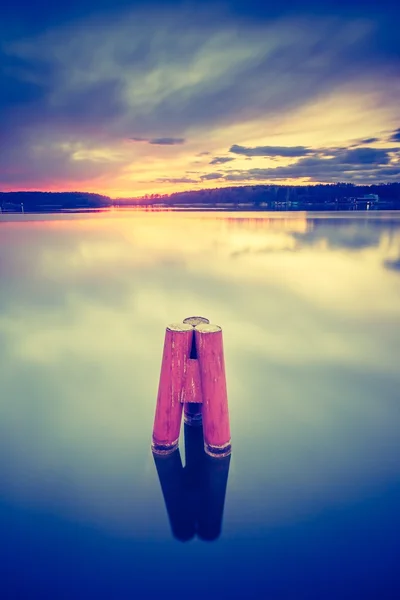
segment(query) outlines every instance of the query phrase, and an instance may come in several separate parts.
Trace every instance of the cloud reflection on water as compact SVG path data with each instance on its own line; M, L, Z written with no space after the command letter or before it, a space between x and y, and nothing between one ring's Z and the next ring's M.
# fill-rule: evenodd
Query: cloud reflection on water
M400 316L398 271L384 268L400 254L400 219L357 216L341 219L265 216L153 214L136 212L44 220L0 223L0 490L3 497L52 508L55 512L141 537L167 535L164 513L149 449L165 324L193 314L203 314L223 325L234 452L232 459L224 535L287 521L339 504L393 481L400 473L399 413L397 407Z

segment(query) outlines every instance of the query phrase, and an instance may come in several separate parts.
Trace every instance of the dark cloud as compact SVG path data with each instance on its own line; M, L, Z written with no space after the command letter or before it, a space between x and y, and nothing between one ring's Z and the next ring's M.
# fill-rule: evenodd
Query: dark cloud
M394 181L400 174L400 165L397 161L400 156L400 148L347 148L346 147L318 149L306 148L308 156L301 156L294 162L289 165L270 168L256 168L245 170L232 170L228 173L223 175L224 180L233 182L278 180L295 179L307 179L312 182L323 182L327 183L341 181L346 181L358 183L367 183L380 182L385 180ZM246 150L258 152L258 148L251 148ZM256 156L265 156L261 150ZM237 148L236 144L231 148Z
M77 110L115 135L124 136L126 130L135 130L139 139L168 139L171 128L183 139L188 128L221 125L264 115L274 115L295 108L353 78L371 69L368 59L371 28L356 22L351 26L346 21L317 18L316 22L304 20L296 22L295 17L262 23L248 22L236 31L231 16L223 24L216 19L210 20L206 10L189 16L185 11L166 11L156 21L152 12L144 9L140 12L115 17L106 23L91 21L49 31L41 37L26 38L9 45L8 54L33 62L28 80L51 84L40 104L25 115L36 122L62 119L74 125L77 118ZM85 92L110 79L116 81L113 90L117 112L104 123L102 115L90 115L94 108L93 95ZM191 73L196 72L198 59L210 46L206 69L194 81ZM36 71L36 66L40 61L45 62L52 73L50 80ZM234 52L226 50L226 38L230 41ZM99 91L96 102L103 104L102 95ZM215 61L214 52L220 57Z
M118 78L111 76L100 81L96 81L76 89L68 90L63 97L59 99L57 108L53 109L49 108L47 113L56 128L63 120L63 115L68 118L66 120L75 124L76 129L87 128L90 135L93 135L92 128L98 126L102 123L111 122L128 109L122 93L122 85Z
M163 138L156 138L149 140L149 143L153 145L180 145L185 143L185 139L183 138L178 138L167 137Z
M393 133L390 137L390 141L395 142L400 142L400 128L393 132Z
M362 148L357 148L344 151L339 151L336 157L333 158L336 164L349 165L387 165L390 159L389 155L390 149Z
M311 153L312 150L303 146L290 147L278 146L269 146L247 147L234 144L231 147L229 151L233 153L250 157L258 156L265 157L279 156L282 157L298 157L305 156Z
M152 145L179 145L184 144L186 140L183 138L166 137L149 139L140 137L129 138L133 141L140 142L146 142Z
M235 160L235 158L229 157L215 157L215 158L211 160L209 164L213 165L224 164Z
M221 173L218 173L214 172L216 173L211 173L204 175L199 178L202 180L215 180L223 178L225 176Z
M399 258L393 259L388 259L384 261L384 265L387 269L391 270L398 271L400 272L400 256Z
M0 51L0 79L1 83L0 104L0 110L6 109L16 105L21 105L34 103L42 99L46 93L46 86L37 83L28 77L32 70L37 71L41 66L37 64L33 64L29 61L16 57L8 56Z
M294 180L299 179L306 180L312 183L330 183L345 182L363 184L371 184L385 182L393 182L398 180L400 176L400 168L394 168L388 169L383 173L378 169L364 169L356 168L344 169L339 166L335 168L330 168L326 165L318 164L311 168L300 165L284 167L280 167L273 169L253 169L233 172L225 176L225 181L238 182L259 181L257 182Z
M248 19L253 18L257 20L275 18L281 14L289 12L307 14L333 14L347 11L358 16L373 17L378 18L382 15L386 17L389 25L391 16L396 13L397 2L393 0L382 0L378 3L374 0L348 0L345 5L340 4L335 0L327 0L322 4L316 0L287 0L284 4L277 2L265 2L261 0L230 0L229 4L232 14L239 16L245 15ZM71 0L67 3L56 3L52 0L36 0L34 4L27 0L16 0L7 3L7 14L12 22L16 22L24 24L26 28L44 28L99 11L105 18L110 11L123 10L127 7L139 7L144 4L144 0ZM156 11L163 4L171 6L179 6L183 4L178 0L162 0L146 0L146 4ZM202 4L210 9L219 4L214 0L203 0Z
M361 140L360 140L359 144L365 144L365 145L378 142L380 141L379 138L373 137L369 138L368 138Z
M225 181L266 181L294 179L307 179L312 182L323 182L328 183L342 181L358 183L377 183L385 180L394 182L400 175L400 165L396 160L400 148L391 149L363 148L347 149L340 148L336 149L309 150L314 155L301 158L289 165L272 168L256 168L245 170L233 170L224 176Z
M373 6L371 1L349 0L345 9L334 7L333 0L323 4L310 0L289 0L283 5L252 0L233 0L225 10L208 0L196 8L186 8L173 0L160 4L135 0L72 0L68 3L55 3L50 0L9 2L0 24L0 144L8 150L0 154L0 169L3 181L16 184L48 177L50 163L54 180L73 181L77 176L84 177L85 161L73 159L61 141L82 140L90 147L125 140L128 132L135 132L134 141L167 146L182 144L197 133L262 118L277 119L331 94L346 85L374 81L377 74L381 77L382 103L388 97L399 60L399 40L387 0ZM248 148L236 145L240 155L298 158L312 156L306 147L280 147ZM99 164L89 160L88 179L99 173ZM115 171L115 164L103 162L102 173L110 177ZM393 141L398 141L399 130L393 134Z

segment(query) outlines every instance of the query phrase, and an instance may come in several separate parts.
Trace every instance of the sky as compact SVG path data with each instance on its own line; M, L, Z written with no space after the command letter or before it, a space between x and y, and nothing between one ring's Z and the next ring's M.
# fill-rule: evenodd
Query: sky
M0 191L24 190L89 191L120 198L235 185L336 183L343 182L366 184L400 181L400 37L398 33L400 10L392 0L356 0L340 1L290 0L275 2L249 0L186 2L177 1L71 0L67 4L50 0L4 0L0 25Z

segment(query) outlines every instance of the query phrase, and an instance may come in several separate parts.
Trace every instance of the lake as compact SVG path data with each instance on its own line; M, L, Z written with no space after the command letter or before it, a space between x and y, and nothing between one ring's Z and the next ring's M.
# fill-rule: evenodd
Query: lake
M400 552L400 213L307 214L303 213L193 213L118 211L92 214L0 215L0 576L2 599L62 599L233 598L386 600L400 598L400 575L396 566ZM179 454L157 468L150 447L165 327L192 315L203 315L223 328L232 441L231 463L208 464L215 486L205 493L200 475L197 482L196 460L202 460L198 431L182 431ZM201 516L188 527L178 491L185 463L190 501ZM187 454L194 451L194 468L188 471ZM214 519L206 528L201 519Z

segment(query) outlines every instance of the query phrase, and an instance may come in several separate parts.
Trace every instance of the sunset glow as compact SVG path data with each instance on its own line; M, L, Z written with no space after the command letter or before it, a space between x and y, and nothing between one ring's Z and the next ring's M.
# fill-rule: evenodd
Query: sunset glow
M10 27L0 46L4 66L0 72L1 88L7 92L0 102L1 129L0 182L1 191L23 190L88 191L123 198L196 189L259 183L305 184L344 181L366 184L400 179L399 41L390 17L396 6L383 2L379 11L357 0L350 2L352 10L315 7L312 0L301 4L294 2L290 10L271 10L253 2L246 3L246 19L240 1L227 7L209 1L194 8L172 2L162 8L145 3L114 2L112 9L106 0L96 10L89 0L73 19L66 8L47 14L41 3L35 21L19 0L20 13L10 12Z

